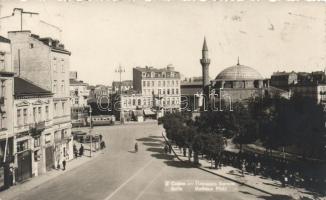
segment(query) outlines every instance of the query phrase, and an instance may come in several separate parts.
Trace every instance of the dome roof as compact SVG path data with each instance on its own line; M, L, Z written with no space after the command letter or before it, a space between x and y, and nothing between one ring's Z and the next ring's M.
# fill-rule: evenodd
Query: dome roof
M262 75L257 71L254 69L250 67L237 64L237 65L229 67L220 72L216 77L215 80L259 80L264 79Z

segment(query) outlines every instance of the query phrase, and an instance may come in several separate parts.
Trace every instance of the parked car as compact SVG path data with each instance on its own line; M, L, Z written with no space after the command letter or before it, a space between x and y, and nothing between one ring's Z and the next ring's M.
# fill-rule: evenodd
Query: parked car
M84 143L85 142L84 139L87 134L86 132L80 131L74 131L72 132L73 138L74 140L80 142L80 143Z
M98 134L95 134L91 135L86 135L84 138L84 142L86 143L90 143L91 141L91 137L92 139L93 144L95 142L99 142L100 140L100 136Z

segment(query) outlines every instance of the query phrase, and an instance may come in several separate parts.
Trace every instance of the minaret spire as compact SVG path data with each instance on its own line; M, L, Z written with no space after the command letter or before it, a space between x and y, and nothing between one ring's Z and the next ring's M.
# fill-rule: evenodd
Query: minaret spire
M208 51L206 40L206 37L204 37L204 41L202 51Z
M202 72L203 86L203 90L204 92L204 88L210 84L209 75L209 68L210 60L208 54L208 49L206 39L206 37L204 37L204 39L202 51L202 59L201 57L200 62L202 66Z
M239 55L238 57L237 61L237 65L240 65L239 59Z

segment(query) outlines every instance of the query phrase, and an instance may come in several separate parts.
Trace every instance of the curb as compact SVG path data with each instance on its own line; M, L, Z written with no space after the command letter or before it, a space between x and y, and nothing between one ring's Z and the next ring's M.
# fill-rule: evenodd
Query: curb
M50 171L39 176L38 178L42 179L42 176L44 179L38 183L29 183L32 185L26 187L25 183L20 183L7 190L1 191L0 190L0 194L4 195L5 198L3 200L8 199L14 199L21 195L25 192L29 191L32 189L37 188L41 185L48 183L54 180L54 179L66 174L75 169L87 163L93 159L91 158L94 158L98 156L101 151L98 151L94 156L90 157L86 157L87 159L81 163L74 166L70 168L67 167L66 170L55 171L57 170L55 169L54 169ZM72 160L67 161L67 164L72 162L76 159L72 159ZM31 182L36 181L35 179L31 178L30 179ZM1 196L0 200L2 200Z
M218 176L227 180L235 182L241 185L243 185L250 188L254 189L258 191L272 196L272 195L276 195L265 190L252 186L234 179L221 175L211 171L199 166L194 165L194 167L195 167L201 170L212 174ZM173 148L171 149L177 159L182 162L189 164L192 164L188 162L181 159L176 153ZM163 132L162 131L162 135L165 141L170 145L171 145L165 136Z

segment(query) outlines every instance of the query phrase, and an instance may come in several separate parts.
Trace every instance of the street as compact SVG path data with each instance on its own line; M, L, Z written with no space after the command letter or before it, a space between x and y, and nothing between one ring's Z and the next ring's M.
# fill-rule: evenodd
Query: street
M194 190L169 192L165 187L166 181L174 181L176 182L185 180L219 182L233 184L229 181L223 179L195 168L191 168L185 164L177 160L171 155L165 155L163 152L163 139L161 135L163 128L157 125L157 122L146 122L146 123L119 125L106 127L94 127L93 132L102 134L107 147L89 162L73 170L61 175L46 183L16 198L23 200L77 200L124 200L131 199L135 200L172 199L225 199L229 200L244 199L256 199L260 197L263 199L267 199L266 195L250 188L235 184L231 191L208 192L208 191L195 192ZM139 150L136 154L134 149L135 140L138 142ZM66 167L69 168L69 162ZM85 154L90 153L86 151Z

